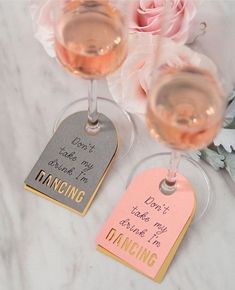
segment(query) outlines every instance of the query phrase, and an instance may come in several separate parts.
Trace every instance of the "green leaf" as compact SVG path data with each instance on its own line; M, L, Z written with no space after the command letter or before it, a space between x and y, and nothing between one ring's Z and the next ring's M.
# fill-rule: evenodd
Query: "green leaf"
M214 169L219 170L220 168L224 168L225 165L224 162L225 157L223 155L219 154L215 151L208 148L204 148L206 149L201 150L201 158L211 165Z
M218 147L218 152L224 156L225 158L224 162L225 164L225 168L230 175L233 181L235 182L235 152L229 153L221 146Z
M235 129L234 129L222 128L219 133L214 140L214 145L218 147L218 146L222 145L225 150L230 153L233 151L231 150L235 150Z

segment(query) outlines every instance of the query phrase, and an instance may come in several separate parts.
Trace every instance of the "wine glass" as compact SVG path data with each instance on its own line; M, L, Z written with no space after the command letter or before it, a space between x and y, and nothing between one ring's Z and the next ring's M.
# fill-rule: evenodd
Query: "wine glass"
M163 36L167 30L167 21L170 11L171 1L166 1L165 12L162 17L159 37L153 66L152 79L152 83L148 98L146 114L146 120L147 126L152 136L172 149L172 153L163 153L155 154L146 158L138 163L133 170L128 180L128 185L135 175L148 168L165 168L166 172L165 178L158 184L160 191L164 194L169 195L180 189L180 185L177 181L177 174L179 173L185 176L191 183L196 195L197 208L194 222L198 221L204 215L208 208L212 199L211 183L204 169L194 160L184 153L186 151L202 149L211 143L222 125L226 104L226 98L218 74L210 69L205 67L203 68L186 62L176 66L166 65L162 59L167 49L166 40Z
M206 65L205 56L200 66L187 61L170 66L171 59L168 59L168 63L164 60L168 54L169 44L163 36L167 34L169 27L168 23L171 18L172 4L171 0L166 0L164 11L161 18L160 34L157 40L157 47L153 63L152 76L152 83L148 98L146 114L146 122L149 130L152 136L166 145L173 151L171 152L155 154L146 158L138 163L134 168L128 180L128 184L133 177L147 168L156 168L156 175L158 168L165 168L165 178L158 185L161 192L167 195L174 194L175 191L181 190L181 186L179 180L177 183L177 174L183 175L191 184L195 194L197 204L195 217L193 223L197 222L203 217L210 205L213 198L211 183L206 173L199 163L183 152L194 150L199 150L210 144L221 127L227 102L224 91L223 75L220 71L220 67L216 68L212 65ZM185 48L179 46L179 50L185 51Z
M128 35L127 32L127 24L123 1L93 0L62 0L55 2L54 15L55 49L58 61L63 65L65 69L77 76L82 78L88 80L89 84L88 98L81 99L70 104L63 110L56 122L55 127L55 131L63 119L78 111L88 111L87 123L85 129L89 134L96 135L102 128L99 119L99 113L103 114L111 120L116 128L119 141L118 159L123 158L129 152L134 140L134 129L132 121L128 113L122 110L116 103L111 100L103 98L97 98L96 88L98 80L113 72L121 66L127 54Z
M161 192L167 195L173 194L176 190L180 190L177 181L177 175L178 171L188 179L191 183L196 195L197 207L195 221L199 220L207 210L211 197L211 185L206 173L198 163L187 156L182 154L185 151L198 150L203 148L211 143L221 126L223 122L226 100L217 77L207 70L191 66L181 66L183 67L172 69L163 69L153 81L151 91L148 97L148 101L146 115L146 122L149 130L152 136L172 149L172 153L161 153L148 157L140 162L134 169L129 180L135 175L146 168L153 167L167 167L166 176L158 185Z

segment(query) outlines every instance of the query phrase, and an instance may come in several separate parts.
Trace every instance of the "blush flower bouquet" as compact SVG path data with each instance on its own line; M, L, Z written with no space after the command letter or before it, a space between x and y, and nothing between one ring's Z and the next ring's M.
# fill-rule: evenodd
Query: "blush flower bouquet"
M120 69L106 79L111 93L116 102L126 110L131 113L140 114L144 114L145 110L146 100L150 86L150 77L154 55L155 54L161 28L161 19L163 15L165 7L165 0L130 0L129 49L127 59ZM189 44L198 38L206 32L200 29L209 25L218 27L222 23L215 23L212 13L207 13L214 9L216 13L221 14L222 4L215 4L214 2L205 6L204 1L196 0L171 0L169 18L166 24L164 36L164 46L161 66L178 67L182 66L186 64L201 67L215 72L217 69L212 60L207 56L201 53L194 51ZM233 73L229 74L230 79L227 85L227 92L230 96L229 101L229 105L226 113L224 127L216 138L211 146L197 153L198 158L202 158L217 170L222 168L226 169L235 182L235 92L231 90L235 84L235 62L231 69ZM55 56L53 37L53 26L52 7L54 0L30 0L30 7L36 39L40 42L51 57ZM210 47L207 54L218 60L218 52L214 47ZM210 37L200 37L200 41L211 43ZM235 21L232 16L228 23L232 28L231 20L235 25ZM63 1L76 1L74 0L60 0ZM228 16L224 13L225 20ZM208 14L212 15L209 20Z

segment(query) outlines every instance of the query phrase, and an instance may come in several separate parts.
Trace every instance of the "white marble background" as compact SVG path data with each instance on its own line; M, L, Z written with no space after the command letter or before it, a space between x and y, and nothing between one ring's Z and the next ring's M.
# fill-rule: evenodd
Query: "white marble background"
M178 252L162 284L157 284L96 251L95 238L100 228L121 195L128 175L134 164L140 159L154 152L162 150L162 148L149 138L143 124L135 117L137 129L137 138L134 148L123 164L116 164L109 174L87 215L82 218L23 189L23 181L51 136L53 123L59 111L69 102L85 95L85 83L63 71L54 60L49 58L38 43L33 38L30 18L26 1L0 1L0 167L0 290L107 290L128 289L141 290L145 289L206 290L235 290L235 185L225 173L217 173L211 168L204 165L214 185L215 201L208 214L200 223L191 227ZM108 90L103 87L102 96L108 97Z

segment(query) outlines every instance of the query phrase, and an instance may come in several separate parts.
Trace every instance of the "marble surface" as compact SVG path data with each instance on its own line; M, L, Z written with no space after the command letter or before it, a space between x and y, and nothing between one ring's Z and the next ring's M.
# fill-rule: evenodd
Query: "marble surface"
M210 290L235 290L235 186L226 173L218 172L203 164L213 182L214 202L206 217L199 223L192 226L182 244L162 284L157 284L96 251L95 238L105 220L110 213L123 192L127 177L134 164L142 158L152 153L161 151L163 148L150 139L143 124L138 118L134 117L137 130L137 139L131 152L123 163L114 164L87 215L82 218L62 208L23 189L23 181L51 136L54 120L62 108L71 101L86 95L86 84L63 71L53 59L49 58L33 37L31 22L26 1L4 1L0 0L0 109L0 230L0 290L75 290L79 289L90 290L128 289L141 290L145 289ZM102 88L102 96L109 97L109 93L103 84Z

